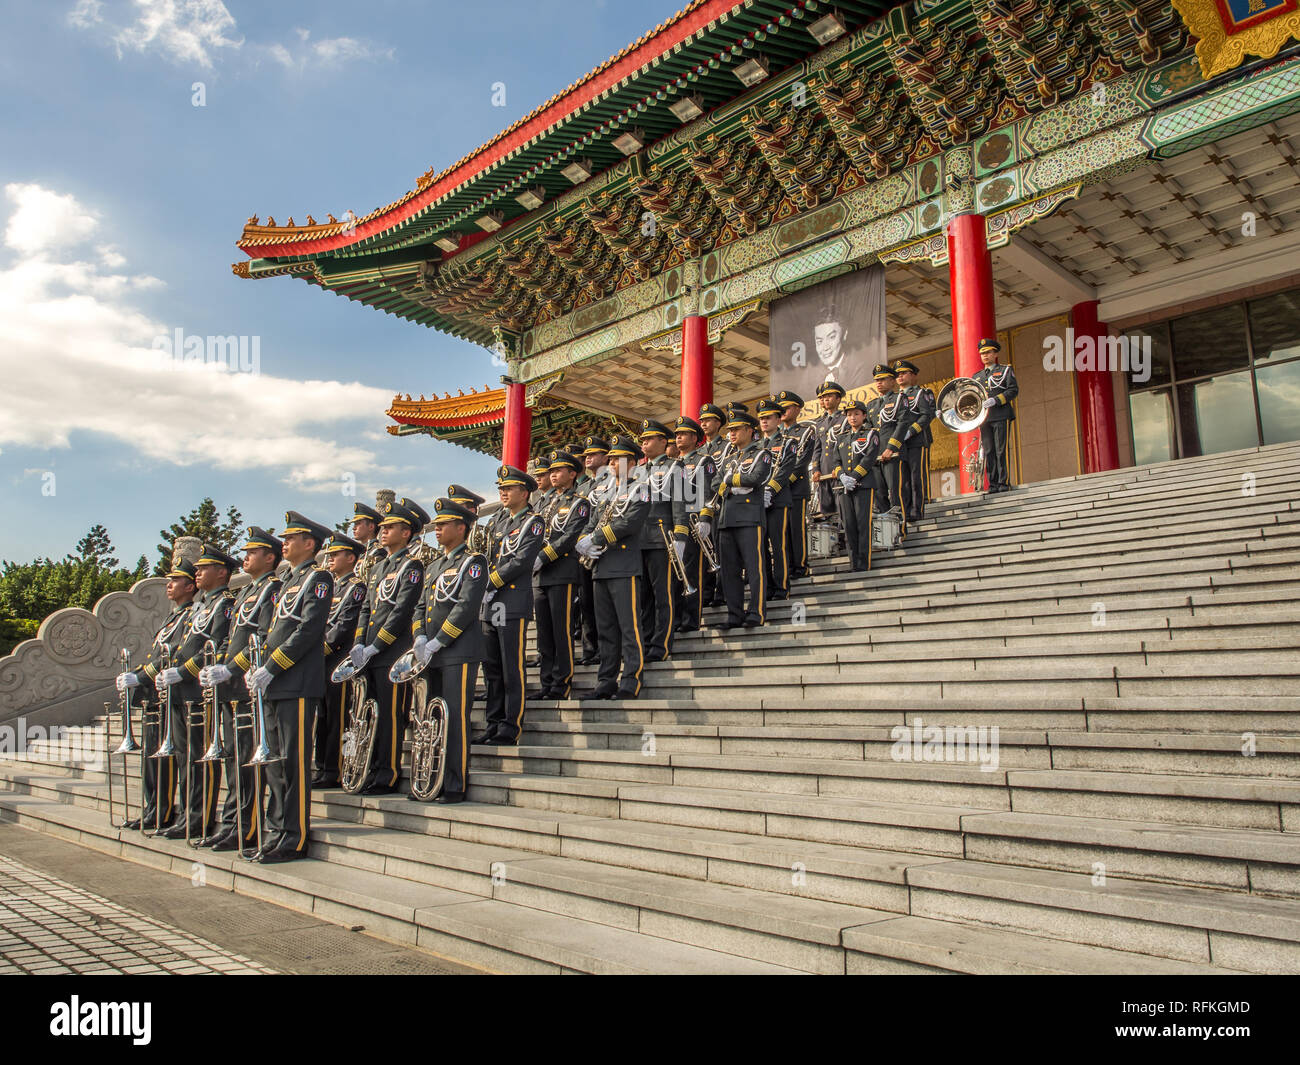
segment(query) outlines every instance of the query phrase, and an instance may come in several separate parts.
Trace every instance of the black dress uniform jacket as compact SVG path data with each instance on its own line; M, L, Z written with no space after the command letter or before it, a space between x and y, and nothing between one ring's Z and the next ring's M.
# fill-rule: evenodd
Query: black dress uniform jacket
M715 493L722 487L721 510L718 527L722 529L760 525L764 523L764 488L772 477L772 455L759 437L738 453L733 452L715 477L713 488ZM731 494L730 487L748 487L754 490L746 494Z
M369 590L358 614L355 642L368 646L373 645L380 647L380 652L369 661L368 668L377 672L382 669L384 675L400 655L410 648L412 621L423 592L424 574L423 562L412 556L409 545L385 559L372 569L368 580Z
M989 409L986 421L1010 421L1015 419L1014 408L1012 402L1018 394L1018 384L1010 366L998 364L987 367L983 367L973 375L973 379L985 387L990 397L996 400L995 405Z
M423 635L430 640L436 638L444 645L433 657L432 664L439 666L481 661L484 655L483 628L478 622L482 599L488 586L488 564L484 554L471 552L465 543L449 553L441 555L430 563L421 607L414 620L412 636Z
M199 702L202 696L197 677L204 664L204 648L207 640L212 640L218 658L226 642L233 613L234 594L226 587L208 592L200 592L193 602L186 637L176 655L176 666L183 675L178 686L178 694L184 699Z
M310 559L295 567L285 579L283 588L278 597L267 639L267 656L264 665L273 676L265 695L271 699L323 698L326 690L325 661L325 630L332 605L333 577L328 571L317 569Z
M541 516L528 504L515 515L503 510L494 515L488 527L490 538L490 562L487 578L490 588L496 592L492 602L485 609L497 612L499 603L504 609L504 620L531 619L533 614L532 571L535 560L544 542L545 524Z
M231 620L225 644L218 661L230 670L232 677L219 688L219 698L223 701L247 700L247 691L243 682L244 675L253 669L248 641L254 633L265 637L269 632L276 597L280 588L280 583L272 570L241 588L234 598Z
M797 455L797 444L782 426L778 425L770 436L759 436L759 441L768 450L772 457L772 467L770 477L765 487L773 492L772 508L787 507L792 504L791 479L796 467Z
M684 538L686 518L685 502L682 497L680 465L677 459L663 454L635 468L632 475L634 479L644 482L647 487L649 506L646 522L642 529L640 547L644 550L664 551L666 547L660 525L669 535L669 540Z
M598 505L594 507L585 532L592 533L595 544L607 548L595 563L594 574L595 579L621 577L642 576L641 532L649 513L649 500L645 482L631 480L622 486L611 483L602 489ZM608 509L604 503L612 504Z
M542 564L538 574L539 587L549 587L580 583L582 571L575 548L577 540L584 534L592 509L588 500L572 488L551 498L549 510L550 516L544 531L544 543L541 549Z
M792 501L796 502L802 499L808 499L811 494L811 483L809 479L809 468L816 443L816 425L812 422L806 422L783 427L792 455L792 463L787 479Z

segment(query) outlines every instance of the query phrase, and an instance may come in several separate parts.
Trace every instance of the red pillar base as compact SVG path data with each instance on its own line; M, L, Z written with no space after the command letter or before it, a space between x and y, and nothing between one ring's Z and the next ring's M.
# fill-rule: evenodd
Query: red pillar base
M1111 373L1106 369L1074 370L1079 418L1079 448L1083 474L1116 469L1120 465ZM1105 354L1103 339L1109 335L1108 327L1098 321L1098 302L1094 300L1074 305L1071 310L1071 321L1076 346L1083 337L1090 337L1099 367ZM1073 363L1077 348L1068 353Z

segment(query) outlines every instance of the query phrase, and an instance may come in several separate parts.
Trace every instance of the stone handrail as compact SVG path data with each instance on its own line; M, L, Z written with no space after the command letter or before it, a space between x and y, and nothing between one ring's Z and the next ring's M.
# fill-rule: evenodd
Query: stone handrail
M0 722L39 714L42 724L84 724L102 711L104 700L117 701L112 681L119 669L120 649L128 648L134 661L145 651L170 608L165 591L166 579L153 577L136 582L129 591L112 592L100 599L91 611L76 607L62 608L44 619L35 638L24 641L0 661Z

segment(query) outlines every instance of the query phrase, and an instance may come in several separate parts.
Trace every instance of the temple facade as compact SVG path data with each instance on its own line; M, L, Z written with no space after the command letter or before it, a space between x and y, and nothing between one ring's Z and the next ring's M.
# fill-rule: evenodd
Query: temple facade
M931 388L978 369L977 341L997 335L1020 383L1011 473L1021 483L1300 438L1300 19L1291 0L914 0L910 3L698 0L444 172L427 171L403 197L364 216L300 224L250 218L240 239L239 277L291 276L492 349L506 365L500 384L461 396L395 397L390 433L426 433L522 464L532 452L647 417L669 419L709 401L750 400L768 393L772 309L782 298L854 271L883 267L888 358L912 358ZM930 456L935 495L969 488L962 468L979 435L939 432Z

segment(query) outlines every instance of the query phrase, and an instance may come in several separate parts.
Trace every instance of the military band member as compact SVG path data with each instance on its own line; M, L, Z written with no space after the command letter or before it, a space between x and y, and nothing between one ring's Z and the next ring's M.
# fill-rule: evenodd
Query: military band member
M582 651L581 664L588 665L599 660L599 646L592 571L581 566L580 609L582 624ZM608 439L594 434L585 438L582 453L585 471L577 486L579 493L590 500L594 491L612 472L608 464Z
M888 509L906 519L901 492L899 464L903 441L910 427L907 407L897 385L897 372L887 364L877 364L872 373L879 395L869 408L869 415L879 433L881 446L878 456L878 464L887 488Z
M1016 417L1012 402L1018 394L1018 384L1011 367L999 365L1000 344L994 339L980 340L979 351L983 367L972 376L987 389L988 397L983 403L988 415L980 427L981 441L990 493L1009 491L1008 441L1011 423Z
M761 434L760 441L772 455L770 479L764 487L767 572L768 581L767 600L788 600L791 564L789 550L789 531L792 501L790 485L797 458L795 445L786 435L781 423L783 410L776 397L769 397L759 402L757 409Z
M362 545L362 552L357 559L358 564L366 560L366 570L370 570L385 557L385 553L378 539L378 525L380 518L378 511L367 505L359 502L354 504L354 515L351 521L351 539Z
M550 452L548 469L553 485L551 498L542 514L545 524L544 543L534 563L537 585L535 604L542 699L566 699L570 697L574 667L572 606L584 569L579 564L575 547L589 520L592 504L576 491L575 483L582 461L568 451Z
M673 570L668 554L670 548L681 559L685 558L686 521L681 489L679 463L665 453L670 430L663 423L646 418L641 424L639 443L646 460L633 474L647 482L650 504L647 521L642 531L643 594L640 619L645 641L645 658L647 662L662 661L670 657L676 619Z
M919 521L924 514L928 448L932 441L930 423L937 413L937 401L932 390L917 383L919 371L915 364L907 360L900 360L895 363L898 384L906 409L904 419L907 423L900 453L900 467L899 472L901 501L909 522Z
M640 582L642 578L641 531L650 510L646 483L631 478L631 468L643 455L639 445L628 436L619 435L611 439L608 453L614 471L592 496L593 509L586 528L575 547L579 554L594 560L593 588L601 659L595 688L584 697L596 699L634 699L640 694L644 655L639 619Z
M166 839L186 838L185 811L190 813L189 838L199 842L208 835L215 824L218 789L215 767L208 763L197 764L210 742L199 677L203 667L205 646L210 639L214 648L214 659L226 642L232 611L233 596L227 587L235 561L213 545L204 544L195 563L195 584L198 589L184 639L175 656L176 666L161 673L156 682L164 699L167 685L172 687L174 737L183 738L179 745L186 763L177 767L183 789L181 818L176 825L160 834ZM204 724L192 729L189 722L191 707Z
M708 505L712 495L712 485L717 466L703 445L704 434L698 422L683 415L675 422L674 433L680 456L685 523L682 528L685 548L683 561L687 573L697 592L693 595L682 595L679 600L679 621L676 632L696 632L701 626L701 610L712 572L706 564L699 542L692 533L692 515L703 524L703 534L712 535L711 523L713 515Z
M823 413L814 420L814 440L810 457L813 467L812 480L817 486L817 499L819 512L824 515L835 513L835 504L832 491L833 480L831 473L835 465L838 446L838 433L844 423L844 417L839 411L839 407L846 393L844 387L829 376L817 389L817 396Z
M292 568L286 576L274 610L262 665L246 676L245 683L251 700L263 699L266 745L279 757L264 768L268 789L263 846L254 859L263 863L277 863L305 857L308 851L311 796L311 736L316 714L320 711L325 693L325 631L331 607L333 584L332 574L315 567L315 557L331 536L329 528L290 510L281 535L285 559Z
M194 566L187 560L176 558L167 574L166 595L174 607L155 634L143 664L134 671L119 674L115 682L118 691L140 688L139 703L143 721L152 716L159 718L159 724L142 728L142 817L129 820L123 827L134 829L171 826L175 814L175 798L177 782L177 767L175 758L156 759L151 757L160 745L168 723L165 715L156 712L166 707L166 688L158 690L156 681L163 669L162 662L166 653L173 655L184 639L196 591Z
M413 617L423 592L423 563L411 552L411 540L427 525L427 512L405 499L385 504L378 535L387 555L369 576L367 596L360 611L350 657L358 669L367 668L368 691L375 696L379 710L370 769L360 791L364 794L386 794L394 791L400 776L400 754L404 730L405 686L394 685L389 679L389 671L397 659L410 648Z
M740 626L753 627L763 625L765 618L764 496L764 488L771 479L772 465L771 453L755 435L759 423L752 415L738 410L727 424L732 451L719 469L713 485L714 493L720 494L719 535L717 540L723 590L727 608L727 620L718 627L724 630ZM745 584L749 590L748 610L745 601Z
M479 617L488 580L487 556L471 551L466 541L476 515L472 511L448 498L435 500L435 535L442 553L430 563L421 605L413 621L414 655L421 664L429 663L425 675L430 680L429 697L440 697L447 703L447 733L442 790L434 801L447 804L462 802L469 787L468 727L479 667L484 654L484 635Z
M223 745L226 754L223 764L226 792L219 826L200 844L216 851L244 850L256 841L260 804L256 802L261 770L247 767L255 747L252 727L235 728L234 713L248 714L252 706L243 680L252 667L249 645L251 635L268 636L276 599L281 586L274 573L283 553L280 540L257 526L250 527L246 536L242 569L252 579L235 594L228 633L215 664L200 672L200 684L217 683Z
M872 521L875 502L873 497L880 483L880 475L877 466L880 440L879 433L867 422L868 406L860 400L852 400L843 407L847 422L846 431L842 433L835 475L839 482L838 501L852 571L864 571L870 568Z
M784 389L776 397L782 409L781 421L783 430L790 440L794 455L793 468L789 478L791 504L787 540L787 550L790 563L791 579L808 577L808 509L811 492L809 469L816 440L816 424L811 421L798 424L805 403L798 394Z
M499 466L497 483L502 506L489 523L488 588L483 598L481 614L485 645L483 664L487 728L473 740L476 744L516 745L522 730L525 702L525 673L524 652L527 622L533 614L532 571L544 538L544 522L528 501L538 484L524 471L508 465Z
M345 723L345 684L336 684L329 679L337 667L348 657L361 608L366 598L367 586L356 574L356 565L364 549L357 540L335 533L325 546L326 564L333 577L332 601L325 632L325 654L326 692L322 712L317 715L315 724L313 788L333 787L339 784L342 764L340 742Z
M709 457L716 469L725 459L729 444L726 433L722 428L726 421L726 413L719 407L711 403L700 406L698 422L704 434L698 449ZM700 606L720 606L723 601L718 574L705 568L705 584L700 587Z

